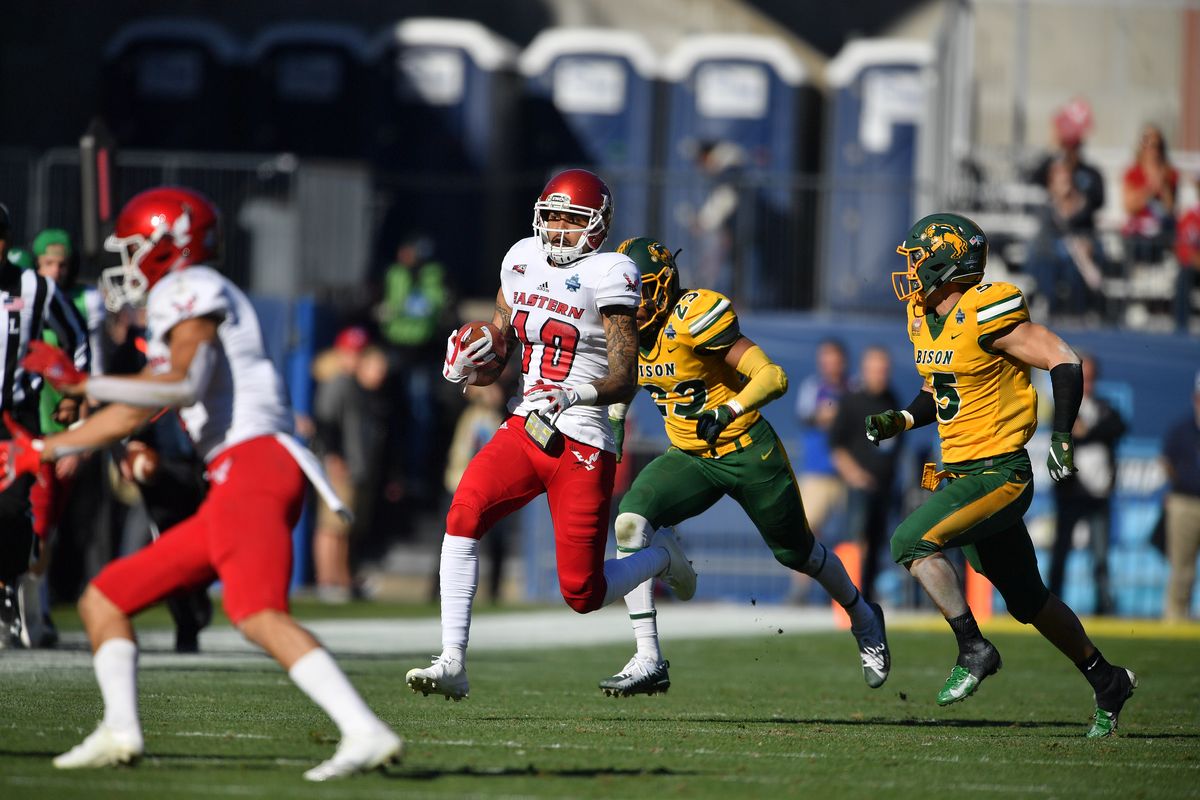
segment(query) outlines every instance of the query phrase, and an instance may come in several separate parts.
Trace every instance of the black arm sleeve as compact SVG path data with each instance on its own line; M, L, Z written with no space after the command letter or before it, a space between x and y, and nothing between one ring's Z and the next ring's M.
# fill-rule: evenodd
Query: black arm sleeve
M913 428L923 427L933 423L936 419L936 407L932 393L921 390L905 410L913 417Z
M1063 363L1051 369L1050 374L1054 400L1054 412L1053 431L1059 433L1070 433L1074 425L1082 399L1083 391L1082 369L1080 363Z

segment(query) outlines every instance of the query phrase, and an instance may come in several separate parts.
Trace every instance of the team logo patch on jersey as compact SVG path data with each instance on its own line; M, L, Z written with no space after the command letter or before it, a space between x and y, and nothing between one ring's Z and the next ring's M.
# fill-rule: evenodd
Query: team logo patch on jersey
M639 287L640 277L636 278L627 273L623 274L626 284L626 290L633 294L640 294L640 285Z
M965 320L965 313L960 309L956 313L955 318L955 322L961 325Z
M668 340L674 341L677 337L677 333L670 323L665 327L665 335Z
M548 282L542 282L537 288L538 291L549 291L549 286Z
M515 264L510 268L518 274L524 275L526 271L526 264Z
M922 322L921 318L914 318L911 324L911 329L914 334L918 333L921 328Z
M581 281L579 275L575 274L566 280L565 285L569 291L576 292L581 288Z
M596 462L599 460L600 452L598 451L585 458L582 453L572 448L572 452L576 457L578 462L583 466L586 471L593 471L596 467Z
M197 302L197 297L193 295L182 301L172 301L172 305L179 314L188 314L192 312Z

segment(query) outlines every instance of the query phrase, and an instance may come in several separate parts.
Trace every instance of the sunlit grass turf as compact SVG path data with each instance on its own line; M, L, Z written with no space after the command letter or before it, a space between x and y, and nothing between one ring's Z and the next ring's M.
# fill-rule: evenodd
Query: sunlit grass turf
M667 643L673 687L667 696L614 699L601 696L595 682L625 663L629 646L472 653L470 699L459 703L411 694L403 686L404 670L428 661L425 654L338 658L373 707L409 741L406 760L390 773L327 786L305 786L300 773L332 753L337 731L271 661L237 657L180 668L153 667L143 670L140 690L149 756L136 768L80 773L57 773L48 760L86 735L100 714L100 700L87 662L77 655L65 666L0 672L0 797L466 797L909 797L927 800L946 796L1195 798L1200 774L1200 677L1194 669L1197 642L1115 637L1101 642L1109 659L1136 668L1143 683L1122 717L1122 737L1098 742L1083 739L1092 704L1089 687L1072 666L1040 638L1017 634L994 635L1006 666L966 702L942 710L932 701L955 656L951 634L895 630L891 634L895 665L891 680L877 692L865 688L848 635L835 633Z

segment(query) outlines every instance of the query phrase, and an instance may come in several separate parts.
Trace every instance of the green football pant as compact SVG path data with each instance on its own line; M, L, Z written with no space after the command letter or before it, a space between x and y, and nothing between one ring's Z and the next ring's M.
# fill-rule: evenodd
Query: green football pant
M894 561L903 565L949 548L961 547L972 567L989 579L1001 593L1011 614L1021 622L1028 623L1041 609L1049 594L1040 576L1033 545L1023 519L1033 497L1032 475L1027 454L1022 453L1016 456L988 460L997 463L975 462L948 480L924 503L903 521L892 536L891 545Z
M637 514L647 519L654 528L673 526L702 513L724 496L729 496L742 507L778 561L793 570L801 571L813 549L814 539L806 519L800 494L786 451L767 422L762 419L749 430L753 442L743 450L732 452L719 458L707 458L691 455L673 447L644 467L620 503L619 512Z

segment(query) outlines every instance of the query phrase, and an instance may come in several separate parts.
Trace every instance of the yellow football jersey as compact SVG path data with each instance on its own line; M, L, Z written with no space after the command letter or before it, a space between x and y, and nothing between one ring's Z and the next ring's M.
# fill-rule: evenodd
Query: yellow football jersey
M934 393L944 463L957 463L1004 454L1024 447L1036 430L1037 394L1030 381L1030 367L989 349L991 341L1029 318L1028 309L1020 289L1010 283L996 282L970 287L944 318L917 314L912 302L908 307L908 329L917 369Z
M685 292L668 316L653 347L639 351L638 382L650 392L664 418L668 437L673 445L687 452L703 454L714 449L696 436L695 415L729 401L739 393L746 379L724 360L729 348L741 337L738 319L728 298L714 291L701 289ZM742 437L761 416L756 410L737 417L720 435L715 448L720 448Z

